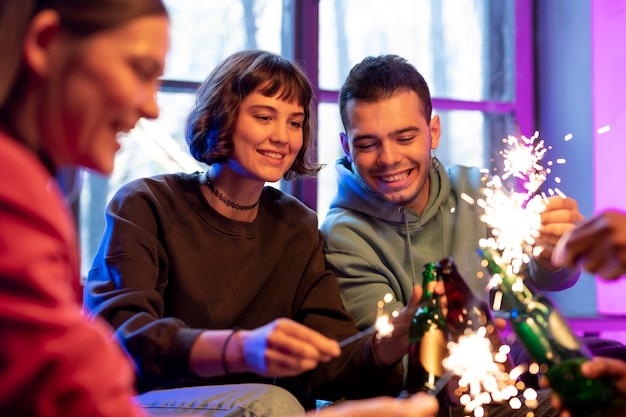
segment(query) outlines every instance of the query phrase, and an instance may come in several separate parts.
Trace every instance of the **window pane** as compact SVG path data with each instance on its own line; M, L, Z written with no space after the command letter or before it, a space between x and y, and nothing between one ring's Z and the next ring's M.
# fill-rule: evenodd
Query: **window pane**
M463 100L498 100L509 101L513 99L513 89L514 5L512 0L393 0L389 1L369 0L320 0L319 56L320 70L320 88L327 90L338 90L351 67L368 55L397 54L411 61L429 82L433 97Z
M454 164L492 168L492 164L498 164L496 156L501 147L502 139L515 132L515 124L512 114L504 114L486 113L475 111L439 111L435 109L435 113L439 115L441 120L441 136L439 146L436 152L437 157L445 166ZM339 116L338 105L327 103L319 104L319 131L318 158L320 162L326 165L319 174L317 186L318 196L317 211L321 223L325 217L330 203L337 190L336 181L335 160L343 154L339 138L339 132L343 131Z
M262 49L281 53L281 35L283 20L283 8L289 4L283 5L283 0L164 0L171 15L172 25L171 47L166 64L165 79L203 81L217 63L230 54L242 49Z
M87 172L82 173L83 184L80 199L80 233L82 253L82 271L84 276L88 272L104 228L104 212L107 203L120 186L136 178L153 176L159 173L202 170L206 168L190 156L184 137L185 120L195 97L193 93L171 93L159 92L157 96L160 109L160 118L155 121L141 120L133 131L121 138L122 148L116 156L114 172L109 178Z

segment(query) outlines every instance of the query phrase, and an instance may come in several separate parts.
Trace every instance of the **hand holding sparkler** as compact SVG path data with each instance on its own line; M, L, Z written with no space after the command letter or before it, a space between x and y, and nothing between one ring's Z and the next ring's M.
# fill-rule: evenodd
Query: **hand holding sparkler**
M413 317L419 307L421 298L422 290L421 286L415 286L411 299L408 304L402 310L392 313L390 318L388 314L383 313L383 305L392 301L393 297L391 294L386 295L384 299L378 302L376 323L372 326L339 342L339 346L343 348L348 344L368 335L377 332L374 342L374 353L378 362L384 365L391 365L398 362L408 352L408 342L410 325Z
M412 296L408 304L396 314L392 315L390 323L393 327L393 332L387 336L375 340L374 345L374 351L377 359L381 364L390 365L395 363L402 359L402 357L408 353L409 337L410 326L413 318L420 305L422 290L420 285L414 287Z
M553 263L551 258L554 250L560 238L575 227L584 218L579 211L577 202L573 199L568 197L554 196L547 199L547 203L544 210L540 212L541 225L537 239L536 245L542 249L536 254L535 259L542 267L549 270L558 268L560 266Z

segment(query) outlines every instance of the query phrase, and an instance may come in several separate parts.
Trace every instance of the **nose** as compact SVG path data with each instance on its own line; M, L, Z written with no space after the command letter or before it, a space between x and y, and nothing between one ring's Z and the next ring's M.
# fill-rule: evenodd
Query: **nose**
M275 123L270 136L270 140L271 142L283 144L288 143L289 137L289 133L288 128L286 123Z
M379 149L378 162L381 165L392 165L396 164L401 161L402 156L401 152L399 152L395 143L389 143L384 141Z
M156 93L156 88L155 88L145 94L143 98L140 103L140 112L142 117L149 119L156 119L159 115L159 110Z

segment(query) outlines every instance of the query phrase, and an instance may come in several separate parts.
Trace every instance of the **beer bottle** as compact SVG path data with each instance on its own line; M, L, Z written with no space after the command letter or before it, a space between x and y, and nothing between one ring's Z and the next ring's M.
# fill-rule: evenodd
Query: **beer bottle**
M409 346L408 369L406 379L406 390L411 394L421 391L427 391L433 389L437 380L441 377L444 371L442 362L448 355L447 343L448 339L445 317L440 308L439 297L433 290L438 279L435 263L424 264L422 285L423 289L421 304L412 321L409 336Z
M614 396L614 388L607 379L588 379L581 374L580 365L592 356L588 349L573 332L555 305L541 294L533 292L523 282L521 277L505 270L494 260L493 250L486 248L479 251L492 275L498 274L500 278L499 289L508 305L511 327L534 361L538 363L543 370L553 389L559 396L565 408L574 416L587 416L607 405Z
M513 367L509 357L499 360L495 360L503 355L501 347L503 346L502 340L491 315L491 311L486 301L475 296L458 271L453 259L449 257L439 261L437 267L440 276L444 283L447 300L447 325L451 340L457 343L461 336L466 336L478 332L479 328L484 328L486 338L490 341L494 362L498 363L503 372L510 372Z

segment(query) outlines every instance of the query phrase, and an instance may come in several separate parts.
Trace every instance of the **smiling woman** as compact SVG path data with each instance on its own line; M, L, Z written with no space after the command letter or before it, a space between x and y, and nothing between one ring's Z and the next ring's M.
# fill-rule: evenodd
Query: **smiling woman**
M110 330L102 321L88 322L83 315L72 286L79 286L79 254L75 228L54 178L58 170L68 165L80 165L106 174L112 171L118 131L130 129L140 117L154 118L158 114L154 97L168 47L169 20L161 0L45 0L0 1L0 50L4 51L0 65L0 276L0 416L138 416L143 414L133 405L133 370L118 347L112 344Z

